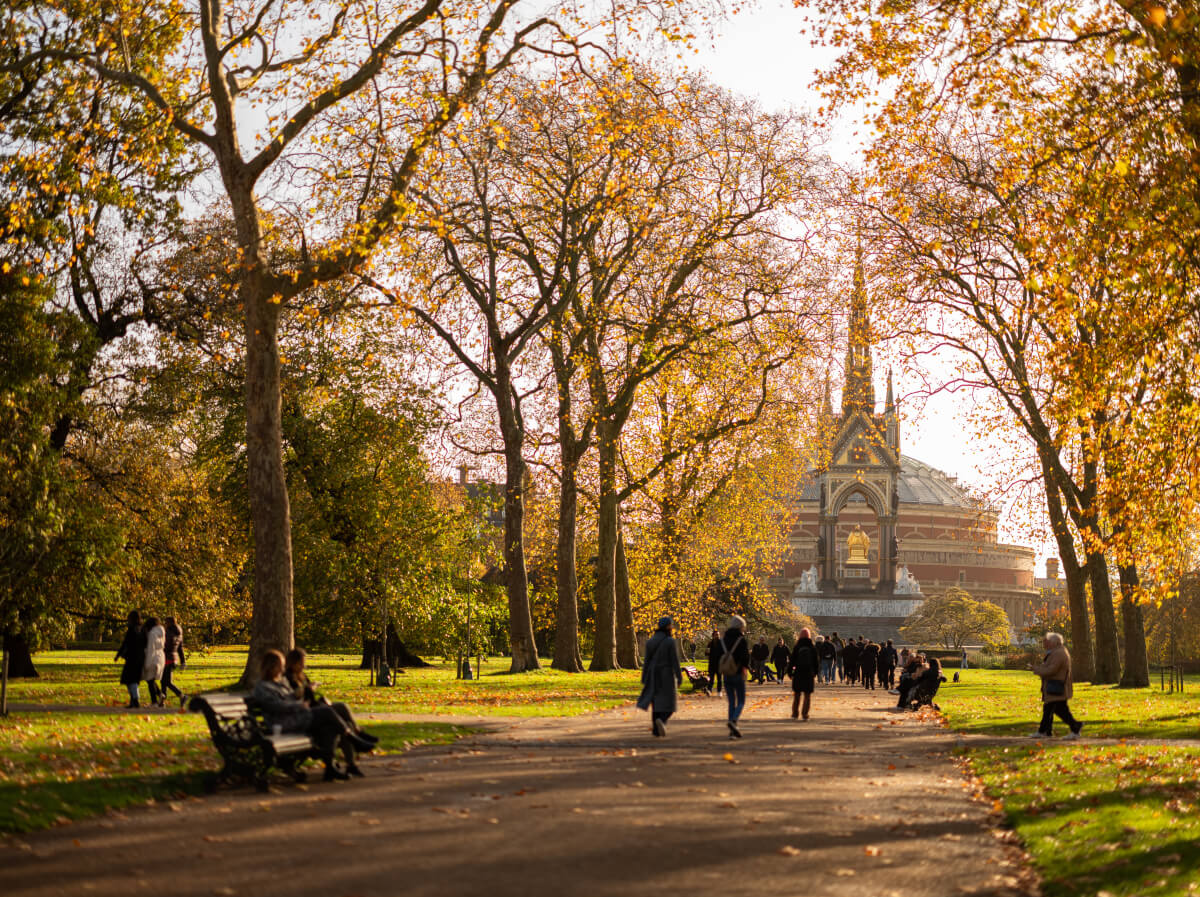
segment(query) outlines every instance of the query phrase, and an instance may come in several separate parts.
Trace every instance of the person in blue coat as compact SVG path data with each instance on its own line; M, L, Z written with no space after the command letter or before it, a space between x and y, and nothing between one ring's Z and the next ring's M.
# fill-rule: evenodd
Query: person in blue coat
M682 674L677 643L672 636L673 621L668 615L660 619L656 631L648 641L642 672L643 691L637 705L644 710L652 707L652 732L657 737L665 736L667 721L677 709L677 689L682 680Z

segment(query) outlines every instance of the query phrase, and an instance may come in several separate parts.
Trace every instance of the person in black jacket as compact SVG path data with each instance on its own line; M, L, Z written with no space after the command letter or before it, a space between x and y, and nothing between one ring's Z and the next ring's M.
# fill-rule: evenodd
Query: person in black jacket
M882 687L890 690L895 687L895 671L899 658L892 639L888 639L881 648L878 660L878 670L879 682Z
M721 651L721 634L714 629L712 636L708 643L708 679L716 690L717 694L721 694L721 672L717 668L721 662L721 655L725 652Z
M770 654L770 650L766 643L765 638L760 638L759 642L753 645L751 649L751 673L755 682L761 685L769 672L766 666Z
M792 679L793 700L791 718L795 719L799 717L808 721L812 694L819 669L819 658L809 630L806 628L801 630L798 638L789 658L789 667Z
M779 637L776 646L772 649L771 658L771 662L775 667L779 683L783 683L789 667L790 652L783 637Z
M114 660L124 660L119 682L126 686L130 699L127 708L140 708L139 686L142 679L147 638L138 611L131 611L128 616L128 628Z
M722 673L728 704L728 718L727 725L732 738L742 738L738 724L746 699L746 673L751 663L750 654L745 635L745 619L734 614L729 621L729 626L721 638L722 665L727 654L732 656L731 666L736 667L736 674Z
M880 646L872 641L868 641L862 648L859 655L859 667L864 689L875 690L877 663L880 650Z
M817 651L820 664L819 679L822 683L830 684L834 681L836 662L836 647L832 641L818 636L815 646Z
M856 683L858 678L858 666L860 647L853 639L848 639L843 650L843 658L844 682L852 685Z

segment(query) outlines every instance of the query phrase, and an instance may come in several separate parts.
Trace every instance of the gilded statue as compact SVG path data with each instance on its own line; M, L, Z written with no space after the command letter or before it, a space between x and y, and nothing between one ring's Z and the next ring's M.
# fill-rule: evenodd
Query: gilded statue
M847 558L845 562L847 566L865 566L869 564L869 554L870 540L868 535L862 530L861 526L857 525L847 538Z

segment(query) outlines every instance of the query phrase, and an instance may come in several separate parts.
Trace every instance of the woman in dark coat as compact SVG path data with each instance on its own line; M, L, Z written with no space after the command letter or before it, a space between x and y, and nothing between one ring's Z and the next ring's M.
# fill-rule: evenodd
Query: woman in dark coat
M819 668L819 657L811 638L810 630L806 628L800 631L799 636L790 656L789 667L792 678L792 687L794 695L791 715L793 719L801 717L806 721L809 717L811 698ZM801 709L801 699L804 703Z
M142 678L145 659L146 635L142 627L140 617L137 611L131 611L128 616L128 628L114 660L125 660L119 681L127 687L130 699L127 708L140 708L139 687Z
M660 620L656 631L647 644L642 673L643 691L637 705L643 709L652 708L652 733L657 737L665 736L667 721L677 708L677 688L683 679L676 642L671 635L673 621L667 615Z
M859 668L864 688L874 690L877 670L877 665L880 649L879 645L869 640L861 649L859 655Z

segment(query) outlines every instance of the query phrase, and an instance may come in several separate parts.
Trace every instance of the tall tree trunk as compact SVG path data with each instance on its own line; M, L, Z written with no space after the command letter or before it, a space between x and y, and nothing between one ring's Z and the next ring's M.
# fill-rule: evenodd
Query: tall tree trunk
M278 329L279 306L272 304L270 284L261 268L248 274L241 290L245 311L246 360L245 387L248 487L254 550L254 581L249 653L241 684L248 685L257 681L262 655L269 650L290 651L294 643L293 575L290 530L290 508L283 460Z
M1092 681L1098 684L1116 684L1121 677L1120 653L1117 637L1115 611L1111 589L1107 560L1103 552L1090 549L1087 553L1087 568L1092 590L1092 603L1095 616L1096 636L1095 668Z
M1058 548L1066 585L1071 627L1071 650L1073 674L1079 681L1092 681L1094 674L1094 656L1084 570L1079 561L1068 519L1063 507L1059 486L1053 475L1053 469L1048 458L1042 457L1042 468L1049 518Z
M540 669L533 629L523 542L524 493L526 476L526 467L522 453L523 441L518 433L514 434L510 428L506 428L505 442L506 466L505 501L505 578L509 610L509 631L511 654L510 673Z
M616 448L615 441L605 427L598 434L600 489L598 508L598 554L596 566L595 602L595 631L593 656L589 669L593 671L603 671L619 669L616 653L616 552L618 528L618 504L615 484L616 472Z
M578 496L576 477L577 460L572 456L573 452L559 439L562 450L562 476L560 487L556 559L557 575L556 633L552 668L569 672L581 672L583 668L579 642L578 584L576 562L576 547Z
M619 526L615 558L615 578L614 587L616 614L617 659L620 666L627 669L638 669L640 665L640 654L633 620L628 568L622 531Z
M40 678L32 659L31 649L27 640L23 635L12 635L4 634L3 639L3 648L8 660L8 675L9 679L24 678Z
M1127 566L1118 564L1118 571L1121 594L1122 623L1124 647L1124 667L1120 682L1121 687L1132 688L1149 687L1149 674L1147 649L1142 607L1136 600L1136 594L1139 583L1136 562Z

